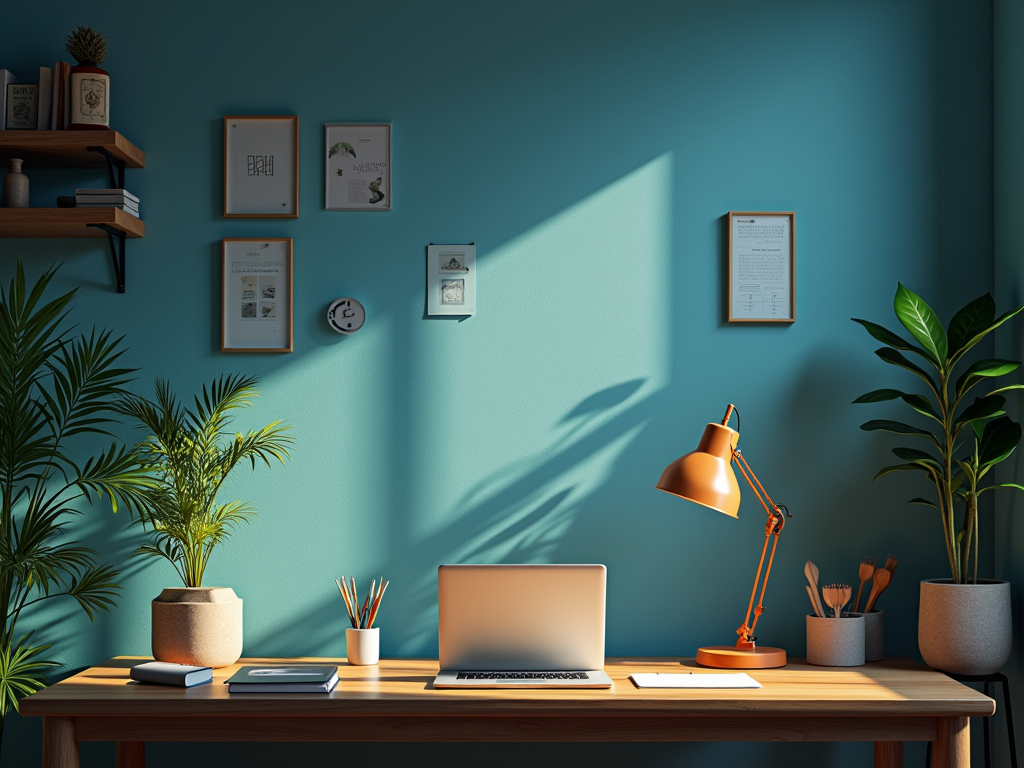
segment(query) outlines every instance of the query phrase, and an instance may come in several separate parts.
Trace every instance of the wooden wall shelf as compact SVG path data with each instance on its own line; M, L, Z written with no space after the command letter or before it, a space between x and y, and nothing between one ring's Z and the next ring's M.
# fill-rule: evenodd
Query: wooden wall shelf
M24 169L43 168L103 168L107 166L107 160L103 153L89 149L93 147L103 149L127 168L145 168L145 154L117 131L30 131L6 130L0 132L0 161L7 168L10 158L20 158L24 160Z
M141 238L145 236L145 225L143 221L115 207L99 207L95 208L0 208L0 237L15 238L94 238L107 236L105 231L89 225L107 225L114 229L124 232L127 238Z

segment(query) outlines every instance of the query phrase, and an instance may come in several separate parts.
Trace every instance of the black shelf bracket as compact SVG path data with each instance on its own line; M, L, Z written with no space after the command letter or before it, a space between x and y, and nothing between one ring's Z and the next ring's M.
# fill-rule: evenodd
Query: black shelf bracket
M88 151L98 153L106 160L110 180L111 188L124 189L124 174L126 165L125 161L113 155L105 147L87 147Z
M107 234L109 246L117 284L117 293L125 293L125 250L126 232L105 224L88 224L87 226L101 229Z

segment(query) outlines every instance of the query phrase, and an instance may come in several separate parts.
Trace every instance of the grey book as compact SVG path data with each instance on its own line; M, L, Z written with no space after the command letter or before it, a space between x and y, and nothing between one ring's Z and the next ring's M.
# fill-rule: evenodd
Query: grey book
M289 666L244 666L227 681L229 693L329 693L338 683L337 666L291 665Z
M6 128L10 130L37 130L37 106L38 84L12 84L7 85L7 97Z
M77 199L87 196L100 196L104 197L115 196L122 197L137 204L139 202L139 198L126 190L118 188L80 188L75 190Z
M130 671L130 677L135 681L181 687L189 687L212 682L212 669L208 667L193 666L154 661L133 666Z

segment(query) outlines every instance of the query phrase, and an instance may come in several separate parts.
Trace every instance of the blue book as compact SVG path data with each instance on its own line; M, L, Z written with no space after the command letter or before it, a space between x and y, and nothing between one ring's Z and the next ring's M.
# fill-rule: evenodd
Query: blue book
M329 693L338 682L337 666L289 665L287 666L244 666L227 681L229 693Z
M182 687L189 687L212 682L212 668L153 661L140 664L131 668L130 675L132 679L140 682Z

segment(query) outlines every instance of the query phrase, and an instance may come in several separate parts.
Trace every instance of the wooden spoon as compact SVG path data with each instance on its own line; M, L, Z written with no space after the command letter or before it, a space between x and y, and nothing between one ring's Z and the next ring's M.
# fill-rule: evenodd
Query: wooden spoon
M812 605L812 609L816 616L820 618L824 618L824 615L815 600L815 595L810 586L804 585L810 599Z
M817 566L811 561L806 562L804 572L809 583L812 594L812 599L816 606L818 615L825 617L825 612L821 602L818 589L818 584L819 572Z
M843 608L849 601L852 589L849 585L837 583L824 587L822 591L826 603L834 610L835 618L841 618L841 613Z
M871 579L874 574L876 561L874 557L869 557L864 558L861 562L858 575L860 583L855 601L853 605L853 611L858 612L863 588L866 582Z
M892 577L892 573L884 568L879 568L874 572L872 587L864 612L867 613L871 611L881 593L888 587Z

